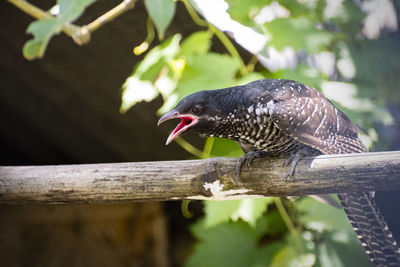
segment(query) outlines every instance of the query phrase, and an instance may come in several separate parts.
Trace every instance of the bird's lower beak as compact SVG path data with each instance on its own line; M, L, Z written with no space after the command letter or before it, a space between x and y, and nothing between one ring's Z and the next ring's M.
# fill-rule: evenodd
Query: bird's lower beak
M171 111L165 114L159 119L158 124L159 125L164 122L171 119L180 118L181 120L180 124L172 131L168 138L166 142L166 146L170 143L184 132L197 123L198 119L197 117L191 114L181 114L175 110L171 110Z

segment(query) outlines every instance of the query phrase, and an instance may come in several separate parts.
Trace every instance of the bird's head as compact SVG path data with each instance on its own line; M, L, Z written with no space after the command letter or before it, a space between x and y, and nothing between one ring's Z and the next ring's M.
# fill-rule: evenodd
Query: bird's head
M168 144L181 135L189 130L196 130L197 132L204 133L208 132L218 120L223 113L219 104L218 106L218 98L215 94L215 91L200 91L184 98L170 111L162 116L158 121L158 125L168 120L179 118L181 120L177 127L170 134L166 142Z

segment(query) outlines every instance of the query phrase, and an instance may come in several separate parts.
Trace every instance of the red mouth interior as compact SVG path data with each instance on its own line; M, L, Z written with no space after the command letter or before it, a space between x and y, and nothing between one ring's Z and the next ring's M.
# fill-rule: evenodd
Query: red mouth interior
M193 120L193 118L189 117L180 117L181 121L179 125L175 128L172 134L176 134L178 131L187 126L191 124Z

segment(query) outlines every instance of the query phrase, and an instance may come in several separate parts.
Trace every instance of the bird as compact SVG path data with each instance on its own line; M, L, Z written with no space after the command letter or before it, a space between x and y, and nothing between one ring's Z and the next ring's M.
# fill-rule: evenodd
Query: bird
M167 139L166 144L170 143L179 136L190 131L194 131L206 136L227 138L236 141L245 153L237 162L233 180L237 180L244 163L249 168L253 159L258 158L285 157L284 166L288 166L287 179L294 175L296 165L304 156L315 156L323 154L342 154L367 152L367 148L358 136L359 130L345 114L334 106L332 102L314 88L293 80L281 79L262 79L244 85L214 90L202 90L185 97L173 109L162 116L158 121L158 125L168 120L175 119L181 120L177 127L173 130ZM350 222L366 252L375 266L400 266L400 250L376 204L373 197L373 192L355 192L339 194L338 196Z

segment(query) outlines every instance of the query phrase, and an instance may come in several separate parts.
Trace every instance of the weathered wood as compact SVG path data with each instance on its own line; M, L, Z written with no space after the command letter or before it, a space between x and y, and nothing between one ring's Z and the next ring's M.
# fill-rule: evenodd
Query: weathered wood
M214 158L202 160L167 161L102 164L39 166L0 167L0 203L7 204L49 204L72 203L109 203L133 201L160 201L186 199L231 199L268 196L286 196L380 190L400 189L400 151L390 152L339 155L325 155L301 160L298 165L294 176L287 181L283 177L288 168L282 168L282 159L255 159L250 168L243 166L239 182L234 183L232 179L234 169L237 159L233 158Z

